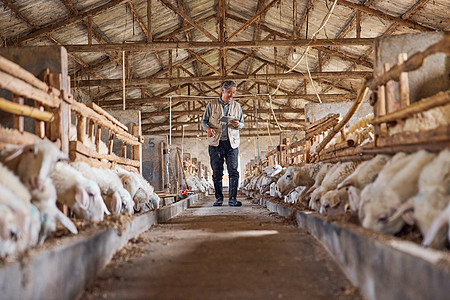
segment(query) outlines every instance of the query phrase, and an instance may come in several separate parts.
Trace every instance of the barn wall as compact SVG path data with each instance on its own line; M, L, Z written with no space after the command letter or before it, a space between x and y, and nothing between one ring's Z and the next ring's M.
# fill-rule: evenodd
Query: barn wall
M431 96L441 91L449 90L450 86L450 56L447 56L443 53L438 53L427 58L421 68L415 71L408 73L410 92L410 102L413 103L418 101L423 98ZM431 45L437 42L444 36L444 32L426 32L424 33L389 36L377 38L375 44L375 67L381 67L386 63L397 64L397 54L404 52L410 57L415 53L419 51L423 51Z
M306 119L310 121L314 118L315 122L321 118L324 117L330 113L339 113L343 118L353 104L352 102L338 102L336 103L325 103L319 104L315 103L307 104L305 107L305 111ZM373 109L368 102L363 102L347 124L350 126L354 124L358 120L366 116L371 113L373 113Z

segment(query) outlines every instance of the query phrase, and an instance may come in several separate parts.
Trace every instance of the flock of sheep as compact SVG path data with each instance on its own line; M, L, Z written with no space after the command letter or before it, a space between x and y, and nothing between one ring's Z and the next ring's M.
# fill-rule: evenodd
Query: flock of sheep
M300 202L321 214L331 216L343 214L353 211L358 213L360 222L363 227L387 234L393 235L401 231L404 226L416 224L422 233L424 246L430 246L436 248L442 248L446 246L450 238L449 226L450 222L450 150L446 149L436 154L423 150L410 154L400 152L393 156L379 155L370 160L359 163L355 162L322 163L303 166L291 166L286 169L278 165L272 165L265 168L262 174L246 178L242 185L243 192L249 196L269 195L283 198L285 202L295 203Z
M103 220L104 215L125 213L144 212L159 207L160 200L150 184L139 174L117 167L112 170L108 169L94 168L83 162L75 162L69 163L67 156L49 141L41 141L34 144L7 148L0 153L0 223L0 257L20 252L38 244L42 244L50 232L55 231L57 220L73 234L77 234L77 229L73 222L57 208L57 202L67 205L76 218L94 222Z

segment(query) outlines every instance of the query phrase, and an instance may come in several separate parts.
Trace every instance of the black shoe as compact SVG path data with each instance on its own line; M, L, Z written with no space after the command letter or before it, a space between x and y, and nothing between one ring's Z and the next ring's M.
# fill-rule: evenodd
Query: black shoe
M223 200L216 200L216 202L214 202L213 206L222 206Z
M242 206L242 202L235 200L229 200L228 205L234 207L238 207Z

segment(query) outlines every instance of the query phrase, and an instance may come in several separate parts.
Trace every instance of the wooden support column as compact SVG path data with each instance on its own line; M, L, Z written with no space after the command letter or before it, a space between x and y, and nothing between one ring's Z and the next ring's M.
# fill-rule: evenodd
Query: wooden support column
M70 115L70 104L63 100L60 103L60 107L52 110L55 116L54 121L50 124L49 129L47 132L47 136L50 140L54 142L59 139L61 142L61 151L66 154L69 154L69 137ZM47 84L59 90L63 90L63 85L62 78L61 74L48 74L47 79Z
M375 119L386 114L386 98L385 93L386 93L384 85L380 85L378 88L377 95L376 93L377 100L375 104L374 115ZM382 124L374 126L375 140L375 146L377 143L378 137L387 135L387 128L385 123ZM375 71L375 75L380 77L383 73L383 68L376 68Z
M274 47L274 72L275 74L278 73L278 69L277 56L277 47ZM274 35L273 38L274 42L276 39L276 35Z
M161 182L162 190L166 189L165 188L165 175L164 158L164 142L162 141L161 140L160 147L161 153L160 151L161 159Z
M96 150L99 154L100 152L100 146L101 136L101 132L102 130L100 126L98 124L97 129L95 142L96 148Z
M23 116L15 115L13 116L14 128L20 132L24 132L24 118ZM20 105L24 105L24 98L20 96L13 94L13 102L18 104Z
M395 93L395 82L391 80L386 83L385 90L386 108L386 112L388 113L396 111L398 109L396 104ZM384 71L387 72L391 69L392 65L391 63L385 63L384 66Z
M360 38L361 34L361 13L358 9L356 12L356 38Z
M45 122L41 120L37 120L36 118L35 123L35 134L41 138L42 140L45 136ZM44 112L44 108L41 104L40 106L35 100L35 106L39 111Z
M123 158L127 158L127 145L123 140L122 142L122 156Z
M112 155L113 151L114 138L115 134L113 131L109 130L109 134L108 149L108 154L111 155Z
M318 51L318 72L322 72L323 63L321 51L320 50L316 50Z
M399 84L400 108L403 109L410 105L409 85L408 78L408 73L406 72L402 72L400 73ZM407 53L400 53L398 56L398 65L400 65L404 63L407 59Z
M93 120L90 120L89 123L89 129L88 136L91 142L94 143L95 137L95 124Z
M171 82L170 80L171 80L173 76L172 63L172 50L168 50L168 62L169 68L168 66L169 70L168 76L169 78L169 85L172 86Z
M152 23L151 19L152 11L152 0L147 0L147 41L148 43L152 43L153 42L152 31Z
M92 25L92 15L89 15L88 18L88 44L91 45L92 45L92 38L93 34Z
M77 117L77 140L84 144L86 143L86 117L79 115Z

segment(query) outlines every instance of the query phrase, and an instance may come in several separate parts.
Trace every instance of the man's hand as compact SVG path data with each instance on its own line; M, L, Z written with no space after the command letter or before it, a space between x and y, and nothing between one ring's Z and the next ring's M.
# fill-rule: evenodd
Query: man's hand
M207 135L208 137L212 137L215 136L215 132L216 133L214 129L210 128L206 128Z
M239 120L231 120L230 123L232 126L237 127L238 127L240 123Z

